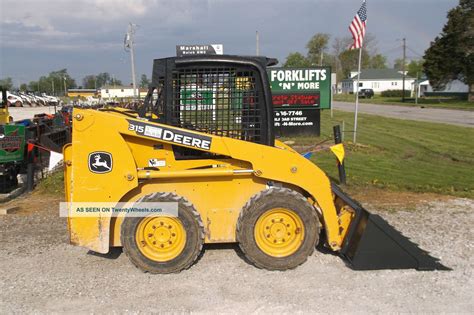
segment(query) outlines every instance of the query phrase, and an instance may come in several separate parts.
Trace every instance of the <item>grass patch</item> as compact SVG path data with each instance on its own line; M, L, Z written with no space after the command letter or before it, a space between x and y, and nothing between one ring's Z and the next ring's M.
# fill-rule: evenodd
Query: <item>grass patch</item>
M408 106L412 107L415 106L419 106L435 108L441 108L456 109L474 111L474 102L470 102L458 99L459 98L439 97L426 97L418 99L418 104L415 104L415 98L407 98L403 103L400 97L383 97L379 95L375 95L372 99L359 98L360 103L367 103L385 105L395 105ZM355 94L337 94L333 96L334 101L351 102L355 102Z
M417 192L430 192L465 197L474 198L474 157L473 150L474 128L468 128L442 124L395 119L363 114L359 114L357 146L352 143L352 133L345 133L346 165L348 185L353 187L368 186L396 190L401 190ZM330 119L330 111L322 111L322 134L320 138L310 137L284 138L284 140L294 140L296 145L305 145L317 143L327 138L332 138L332 126L344 120L346 130L353 130L353 113L334 111L334 118ZM328 151L321 151L312 156L312 160L324 170L333 178L338 178L334 155Z
M36 189L38 193L52 195L64 195L64 174L62 170L62 169L59 170L54 172L50 174L39 182Z

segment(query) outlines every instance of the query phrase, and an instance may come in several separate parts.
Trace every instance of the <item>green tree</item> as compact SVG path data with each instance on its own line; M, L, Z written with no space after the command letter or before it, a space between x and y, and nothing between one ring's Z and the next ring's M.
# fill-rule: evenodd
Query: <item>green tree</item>
M412 60L408 65L407 71L407 75L414 78L417 78L421 76L423 72L423 66L424 60L422 59L418 60Z
M0 80L0 86L8 90L12 90L13 88L13 81L11 77L7 77L5 78Z
M95 75L88 75L83 78L82 83L84 89L96 89L100 87L98 86L97 85L97 76Z
M394 69L400 71L404 70L403 69L403 60L402 58L398 58L394 60L393 70ZM405 69L407 69L408 65L405 60Z
M425 62L423 66L425 73L430 81L430 84L436 89L441 89L445 87L448 82L457 79L465 83L469 86L469 100L474 102L474 35L474 1L470 0L460 0L459 5L449 11L447 16L448 20L444 26L440 35L434 40L426 51L424 56Z
M327 53L328 43L329 43L330 35L322 33L316 33L308 42L306 46L308 50L307 58L311 65L320 65L322 61L324 65L324 58ZM323 57L323 59L320 58Z
M98 88L111 83L112 78L108 72L102 72L104 73L99 73L96 77L97 82L97 86Z
M140 87L143 88L148 88L149 84L150 86L150 81L147 77L146 74L142 74L141 76Z
M74 79L67 73L67 69L63 69L51 72L48 76L41 76L37 81L33 81L29 82L28 87L29 91L43 92L51 94L61 95L65 93L64 88L68 89L76 87L76 83Z
M28 87L26 83L22 83L19 88L20 91L27 91L28 89Z
M309 67L310 63L308 59L300 53L298 52L294 52L296 53L290 53L286 58L286 60L282 67Z
M351 71L357 71L358 67L358 61L359 49L354 49L352 50L346 50L340 54L339 58L341 62L342 73L344 77L349 77ZM366 49L362 49L361 62L361 69L368 68L370 61L370 57Z
M372 56L371 55L369 62L369 67L373 69L386 69L387 67L387 58L384 56L380 54L376 54Z

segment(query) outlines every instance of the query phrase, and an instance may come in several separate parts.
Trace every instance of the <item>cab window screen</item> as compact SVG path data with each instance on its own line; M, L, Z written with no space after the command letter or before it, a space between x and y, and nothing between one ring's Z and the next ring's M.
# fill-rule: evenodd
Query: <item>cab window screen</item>
M183 68L174 69L172 75L173 92L172 97L172 106L167 107L167 120L173 125L192 130L254 142L261 142L261 125L260 112L263 99L261 85L257 73L249 69L241 69L229 67L221 68L206 67L189 69Z

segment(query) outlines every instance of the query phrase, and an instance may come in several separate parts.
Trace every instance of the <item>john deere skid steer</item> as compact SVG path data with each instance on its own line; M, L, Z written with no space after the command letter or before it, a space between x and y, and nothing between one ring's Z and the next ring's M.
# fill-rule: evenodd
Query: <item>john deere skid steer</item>
M118 109L74 109L72 143L64 148L66 197L68 202L118 202L136 205L145 202L176 202L178 215L150 215L138 217L126 215L69 216L68 223L71 243L102 253L108 253L111 247L121 247L132 263L144 271L155 273L178 272L191 266L200 254L205 243L238 243L246 258L257 267L273 270L291 269L305 262L319 243L343 257L352 268L362 270L388 268L414 268L422 270L445 269L443 265L400 234L378 216L369 213L332 183L319 167L274 137L272 99L265 67L276 64L277 60L261 57L213 56L156 59L154 62L152 83L144 106L137 111Z

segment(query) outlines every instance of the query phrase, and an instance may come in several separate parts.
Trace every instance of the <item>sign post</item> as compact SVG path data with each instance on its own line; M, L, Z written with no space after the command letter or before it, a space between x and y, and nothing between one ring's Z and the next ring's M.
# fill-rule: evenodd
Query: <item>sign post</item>
M268 69L268 74L272 92L272 98L274 109L274 122L276 134L282 136L288 136L300 134L320 135L320 109L331 109L331 71L330 67L313 67L311 68L272 68Z

